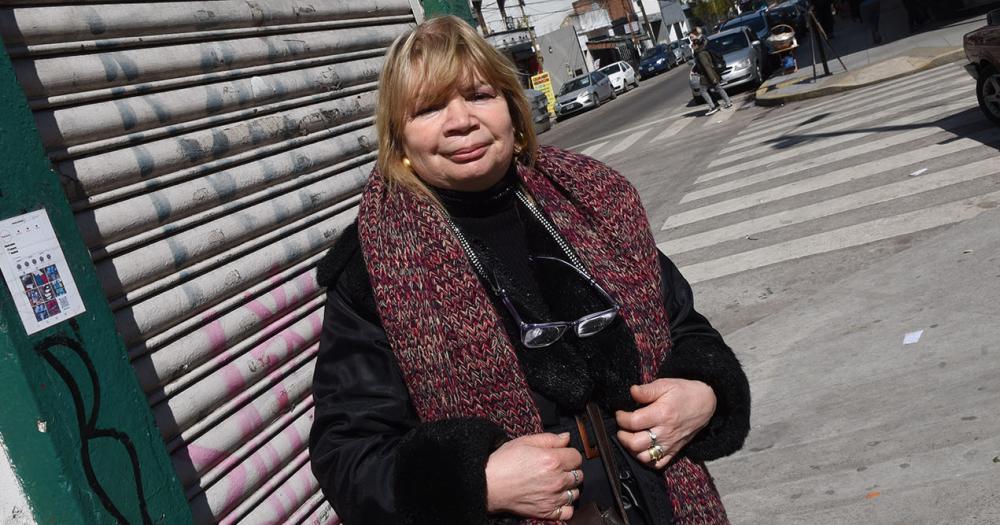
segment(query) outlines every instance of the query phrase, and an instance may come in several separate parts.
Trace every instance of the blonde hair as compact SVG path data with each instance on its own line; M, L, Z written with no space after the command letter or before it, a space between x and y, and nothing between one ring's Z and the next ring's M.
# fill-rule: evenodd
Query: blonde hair
M377 167L388 185L399 184L437 203L435 195L415 173L404 164L403 131L406 121L418 107L443 103L467 82L480 81L490 85L506 98L515 133L515 159L529 165L534 162L537 146L530 106L523 92L513 65L462 19L450 15L430 19L398 38L389 49L380 75L376 116L376 125L379 147Z

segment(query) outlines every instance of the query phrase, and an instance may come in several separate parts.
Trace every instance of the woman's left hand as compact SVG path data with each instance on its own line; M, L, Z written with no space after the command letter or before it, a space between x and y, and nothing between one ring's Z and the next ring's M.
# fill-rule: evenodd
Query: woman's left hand
M661 378L647 384L631 386L630 392L634 400L644 406L632 412L616 411L616 419L620 429L617 434L620 441L641 462L657 469L663 469L679 451L709 422L716 408L716 397L711 387L700 381L669 378ZM655 462L649 453L654 445L658 445L663 455Z

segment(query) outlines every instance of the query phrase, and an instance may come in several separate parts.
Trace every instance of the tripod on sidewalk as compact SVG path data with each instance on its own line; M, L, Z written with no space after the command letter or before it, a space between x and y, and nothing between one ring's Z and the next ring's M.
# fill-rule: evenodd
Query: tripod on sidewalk
M807 14L807 24L810 30L813 77L813 83L818 79L816 64L817 65L816 55L817 47L819 48L820 58L824 72L824 76L829 76L831 73L828 65L828 61L826 51L827 48L837 59L844 70L847 71L846 66L831 44L822 26L818 21L811 7Z

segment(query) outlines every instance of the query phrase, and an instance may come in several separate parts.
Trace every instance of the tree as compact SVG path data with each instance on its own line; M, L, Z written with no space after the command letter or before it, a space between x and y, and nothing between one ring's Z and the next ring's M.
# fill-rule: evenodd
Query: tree
M727 17L731 7L730 0L697 0L693 4L692 11L696 16L705 22L713 25Z

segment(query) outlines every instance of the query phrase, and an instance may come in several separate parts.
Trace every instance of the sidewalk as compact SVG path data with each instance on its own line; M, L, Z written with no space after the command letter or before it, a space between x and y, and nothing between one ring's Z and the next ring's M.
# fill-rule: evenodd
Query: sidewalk
M968 221L945 229L928 241L879 262L809 298L725 337L741 358L750 379L753 396L752 429L744 450L711 466L734 524L930 524L1000 524L1000 418L997 413L1000 388L1000 331L996 304L1000 296L1000 209L991 209ZM906 336L917 341L905 345Z
M945 22L927 26L924 30L911 35L907 23L906 13L899 0L883 0L880 28L884 43L878 46L874 45L868 29L861 23L837 16L831 43L843 61L847 71L842 67L835 57L828 53L828 62L832 75L824 78L822 65L818 63L816 69L820 78L814 82L813 77L811 42L808 36L800 37L797 57L799 70L792 74L773 77L762 84L756 93L756 104L762 106L773 106L795 101L825 96L890 80L949 63L966 59L961 44L965 34L986 24L985 14L958 21Z

